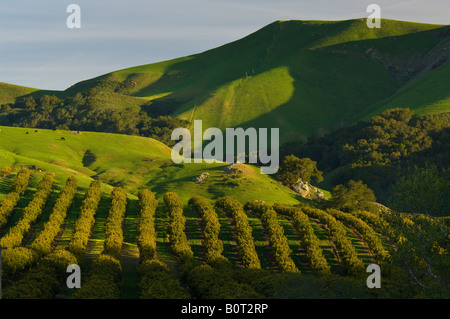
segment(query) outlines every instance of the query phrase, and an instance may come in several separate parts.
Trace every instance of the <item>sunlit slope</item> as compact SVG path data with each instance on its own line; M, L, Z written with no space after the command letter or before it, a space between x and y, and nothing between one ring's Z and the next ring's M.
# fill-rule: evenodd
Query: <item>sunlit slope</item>
M435 72L442 72L441 78L449 74L447 69L430 68L449 53L438 49L449 37L449 26L444 26L383 20L381 29L368 29L365 19L344 21L278 21L240 40L206 52L188 57L118 71L76 85L67 92L84 90L94 86L104 90L113 88L117 92L160 102L170 101L172 114L188 120L203 119L205 126L222 128L239 126L250 127L280 127L282 141L297 139L332 130L356 120L373 110L384 109L384 104L377 105L389 98L394 98L404 85L410 85L418 75L434 77ZM444 84L430 88L428 83L417 82L417 90L426 90L424 97L426 105L437 103L440 97L447 88ZM406 91L403 104L416 99ZM408 107L429 110L422 105L413 104ZM440 105L440 109L448 107Z
M38 89L30 88L11 84L0 82L0 104L14 103L17 97L27 95L33 92L38 91Z
M57 180L62 184L69 176L74 175L80 178L80 185L86 188L92 179L98 179L106 184L113 186L121 186L130 192L136 194L139 189L146 188L153 190L159 196L168 191L177 191L183 199L189 199L194 193L212 199L228 195L243 201L259 199L263 199L268 202L297 203L298 196L292 191L276 182L267 176L260 174L259 168L248 166L240 180L239 185L232 187L225 185L223 170L229 164L173 164L171 157L171 149L165 145L155 140L142 137L103 133L41 130L7 127L0 127L0 167L9 166L30 166L57 174ZM209 178L202 184L195 184L194 179L205 172L209 173Z
M331 131L392 107L400 106L413 108L418 114L431 113L449 109L448 98L449 87L446 78L450 78L447 60L450 54L450 26L423 24L390 20L383 20L381 29L368 29L365 19L342 21L277 21L242 39L202 53L167 61L120 70L78 83L58 95L63 96L74 96L77 92L86 93L93 89L101 104L125 108L137 114L139 107L146 103L168 114L191 121L198 119L204 120L204 127L280 127L281 142L301 139Z

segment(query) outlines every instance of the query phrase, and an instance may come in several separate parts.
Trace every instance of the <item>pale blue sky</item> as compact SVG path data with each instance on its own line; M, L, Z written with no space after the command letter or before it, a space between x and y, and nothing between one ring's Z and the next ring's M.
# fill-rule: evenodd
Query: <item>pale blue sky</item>
M80 81L122 68L156 62L201 52L241 38L276 20L340 20L367 17L366 9L369 4L375 3L381 6L383 18L438 24L450 24L450 0L415 0L407 1L385 0L364 1L356 0L165 0L1 0L0 5L0 82L4 82L45 89L64 89ZM68 29L66 25L66 7L73 2L81 7L81 29Z

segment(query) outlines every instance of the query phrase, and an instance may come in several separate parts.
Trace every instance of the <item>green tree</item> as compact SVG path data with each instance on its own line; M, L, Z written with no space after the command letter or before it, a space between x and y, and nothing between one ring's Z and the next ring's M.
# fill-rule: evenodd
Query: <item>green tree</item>
M22 105L23 103L23 108L27 109L28 110L34 110L36 108L37 104L35 100L32 96L28 96L28 97L23 98Z
M331 192L332 197L329 203L330 207L349 212L357 210L367 210L371 208L371 204L377 200L373 192L367 185L360 181L349 180L346 186L341 184L334 187Z
M294 185L300 177L304 181L310 183L312 179L319 184L323 179L322 173L317 167L317 162L313 161L309 158L299 158L293 155L289 155L284 158L278 173L278 177L285 185L290 186Z
M427 214L433 216L448 216L450 213L450 181L448 177L449 172L440 173L435 165L427 165L423 168L415 167L409 170L407 174L399 179L397 183L393 186L393 192L390 201L390 205L393 209L404 212L416 214Z

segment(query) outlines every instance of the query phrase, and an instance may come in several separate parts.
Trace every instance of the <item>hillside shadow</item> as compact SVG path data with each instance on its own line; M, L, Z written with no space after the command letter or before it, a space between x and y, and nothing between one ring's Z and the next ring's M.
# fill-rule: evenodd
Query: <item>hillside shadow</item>
M84 167L88 167L95 162L97 158L95 154L91 151L90 150L86 150L84 154L82 159L82 163Z
M395 36L384 36L380 33L379 38L345 42L333 45L313 46L325 38L338 35L354 23L366 23L362 18L360 22L351 20L330 24L318 24L313 26L300 21L284 23L274 23L245 38L206 52L198 54L169 66L162 77L152 84L143 88L134 95L145 92L174 92L154 101L164 105L164 101L170 101L172 116L191 111L191 121L195 119L194 109L198 105L202 105L215 96L215 89L243 78L257 76L279 67L288 67L290 76L293 80L293 93L289 100L266 113L239 124L242 128L255 127L280 127L281 142L297 140L304 141L311 135L322 135L348 125L353 122L357 114L363 113L373 105L392 96L402 86L423 71L435 65L437 57L431 51L450 36L450 27L446 26L430 30ZM409 48L418 39L424 42L417 46L421 49L413 52ZM443 91L432 97L437 100L443 97ZM190 96L190 102L186 102L186 96ZM297 41L292 41L292 36L296 36ZM300 29L297 24L303 24ZM410 65L414 61L414 68ZM174 106L178 100L178 107Z

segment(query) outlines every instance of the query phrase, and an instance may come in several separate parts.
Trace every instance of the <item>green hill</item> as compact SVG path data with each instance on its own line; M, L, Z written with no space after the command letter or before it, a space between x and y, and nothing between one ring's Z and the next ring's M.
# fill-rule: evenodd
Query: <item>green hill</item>
M14 103L14 102L16 98L22 96L27 95L33 92L40 91L37 89L31 88L0 82L0 104Z
M0 167L9 166L30 166L57 174L57 180L61 186L69 176L76 175L82 187L87 187L92 179L97 179L103 182L109 190L113 186L121 186L134 195L141 189L149 188L159 196L168 191L177 191L182 199L186 200L194 194L198 194L210 199L214 199L223 196L231 196L243 201L259 199L274 203L278 202L292 204L298 203L299 195L265 175L260 174L259 168L247 166L234 187L226 185L227 177L223 171L228 164L173 164L171 157L171 149L158 141L142 137L103 133L41 130L7 127L0 127ZM209 173L209 178L202 184L195 183L194 179L205 172Z
M70 94L94 87L100 90L113 90L119 93L154 101L169 108L170 113L186 120L202 119L208 127L280 127L283 141L302 138L334 129L381 111L400 102L404 106L419 110L424 113L448 109L449 105L446 99L449 88L447 81L441 81L450 73L446 64L441 65L449 56L450 27L388 20L383 20L381 29L368 29L364 19L334 22L316 21L277 21L240 40L200 54L164 62L125 69L77 84L65 91ZM421 101L416 101L419 94Z
M45 92L66 99L81 93L88 97L84 103L89 103L97 112L102 109L108 112L122 110L136 118L140 110L144 110L152 116L171 115L189 121L202 118L204 127L280 127L281 142L303 140L310 136L333 131L338 128L370 117L392 107L408 107L420 114L434 113L448 110L450 106L448 95L450 84L444 79L449 78L450 26L423 24L390 20L382 20L382 29L368 29L365 18L345 21L277 21L242 39L202 53L167 61L120 70L78 83L62 92ZM16 89L6 95L5 102L20 95ZM69 99L65 107L83 108ZM30 94L38 98L45 91L36 91ZM111 131L130 134L131 129ZM98 130L94 127L79 127L75 129ZM127 126L136 125L131 118Z

